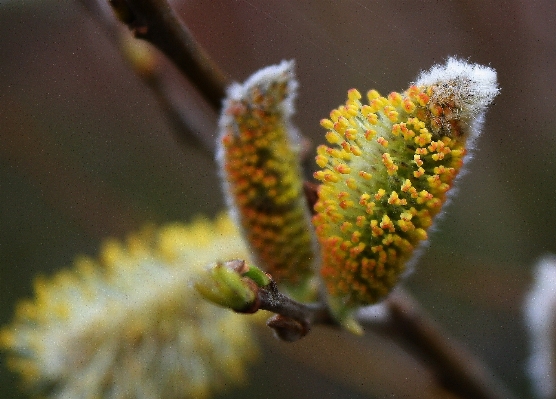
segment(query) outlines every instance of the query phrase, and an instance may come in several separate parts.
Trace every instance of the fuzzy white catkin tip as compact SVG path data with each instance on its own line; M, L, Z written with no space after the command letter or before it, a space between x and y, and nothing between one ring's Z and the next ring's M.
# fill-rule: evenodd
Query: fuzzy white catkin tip
M555 385L556 347L556 255L547 255L539 260L535 272L534 285L526 297L524 307L526 324L529 328L531 354L528 363L528 371L537 395L541 398L552 398L556 393Z
M286 83L288 87L288 95L282 100L275 104L282 116L284 121L287 125L287 132L293 145L298 145L300 138L296 127L291 124L290 119L295 112L294 102L297 96L298 83L294 74L295 60L283 60L280 64L268 66L258 71L252 75L243 83L239 83L235 82L228 87L226 99L223 106L224 110L228 109L234 102L251 101L252 91L255 88L261 88L265 93L273 85ZM224 130L228 127L236 124L232 113L223 112L219 121L219 130ZM218 154L219 158L223 154Z
M433 66L430 70L421 72L415 83L416 86L435 86L435 90L431 99L431 103L446 104L452 103L461 113L456 117L467 125L469 137L474 138L479 134L483 115L487 108L499 93L496 71L492 68L485 66L468 62L451 56L445 64Z

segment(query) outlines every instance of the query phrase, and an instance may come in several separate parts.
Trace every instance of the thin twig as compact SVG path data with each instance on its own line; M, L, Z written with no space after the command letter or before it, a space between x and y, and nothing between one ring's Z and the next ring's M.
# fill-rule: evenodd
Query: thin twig
M486 366L438 327L426 313L406 294L399 289L388 297L381 305L358 312L358 320L366 329L390 338L428 365L435 375L440 386L462 398L471 399L510 399L514 396L499 382L494 378ZM332 316L328 307L322 302L307 304L296 302L279 291L275 282L271 280L270 285L254 288L257 293L256 307L249 307L249 313L262 309L277 313L266 324L273 329L279 338L290 343L303 337L316 325L338 326Z
M111 42L120 52L135 73L152 91L173 127L177 140L187 148L195 148L202 151L212 158L215 151L215 145L213 140L209 140L203 132L198 131L192 122L192 117L184 105L179 92L184 87L177 87L175 79L171 79L171 72L166 64L159 62L157 54L151 53L150 56L154 59L152 68L140 68L126 55L131 50L127 47L131 46L129 34L114 17L113 12L100 4L98 0L77 0L82 5L102 28Z
M206 155L213 159L215 151L215 143L212 137L197 129L193 126L192 119L182 102L178 102L180 95L176 87L165 72L158 67L149 73L140 75L147 86L152 90L174 128L177 133L176 137L179 142L187 148L195 148L202 151Z
M441 386L463 398L476 399L510 399L514 397L503 384L495 379L492 372L481 362L460 344L446 334L407 293L398 290L390 295L381 306L387 311L382 317L377 317L372 310L368 313L364 310L359 313L359 322L367 329L393 339L404 348L422 360L434 371Z
M122 21L127 24L136 37L150 42L163 52L199 90L216 112L220 110L228 81L224 73L197 42L186 27L178 17L166 0L109 0Z
M306 335L310 330L313 325L322 324L337 325L332 317L326 304L319 302L311 304L303 304L295 301L278 291L276 283L272 281L267 287L259 288L259 294L260 308L278 314L267 321L267 325L273 329L280 339L290 342L296 341Z

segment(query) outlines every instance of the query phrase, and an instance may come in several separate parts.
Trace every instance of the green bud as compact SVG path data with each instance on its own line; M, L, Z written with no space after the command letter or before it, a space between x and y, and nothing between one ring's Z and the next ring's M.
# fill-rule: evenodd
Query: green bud
M227 267L223 263L218 262L206 270L197 280L194 284L194 288L206 299L220 306L228 308L237 311L243 311L251 307L256 298L256 294L253 289L253 286L248 283L238 272Z
M247 277L252 280L260 287L264 287L270 284L271 280L267 274L265 272L258 268L254 266L248 266L246 265L248 270L242 273L243 277Z

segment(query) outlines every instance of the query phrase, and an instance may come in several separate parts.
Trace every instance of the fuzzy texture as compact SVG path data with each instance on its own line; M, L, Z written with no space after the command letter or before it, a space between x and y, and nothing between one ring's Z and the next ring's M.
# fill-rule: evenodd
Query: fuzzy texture
M550 255L541 258L536 267L534 285L525 300L525 320L529 330L531 353L528 363L528 371L537 395L541 398L553 398L556 392L555 370L556 356L556 256Z
M321 274L326 284L332 308L339 313L351 308L375 303L385 296L398 282L416 248L427 239L427 231L440 211L463 164L469 139L476 137L487 106L498 92L495 72L491 69L450 58L445 65L437 66L421 74L415 84L402 93L392 92L385 98L373 89L367 93L368 105L361 102L362 95L355 89L348 90L348 99L344 105L332 111L329 119L323 119L320 124L327 130L326 139L332 146L319 146L316 162L322 168L313 175L323 183L320 187L313 220L321 248L322 263Z
M428 71L421 72L414 85L420 87L434 87L429 103L441 105L445 110L449 109L453 112L445 112L436 119L435 124L448 128L451 123L457 123L467 140L473 140L480 134L485 110L499 93L496 71L492 68L476 64L470 64L465 61L452 57L443 65L435 65Z
M241 227L254 255L256 265L271 274L275 280L291 287L303 286L313 274L313 267L315 256L315 244L310 218L304 196L298 156L299 135L290 122L297 85L293 73L293 62L284 61L278 65L265 68L253 75L243 84L234 84L229 88L220 122L218 161L220 165L226 197L233 216Z
M19 303L13 324L0 332L0 346L11 353L7 363L22 376L25 388L49 398L93 398L120 399L143 398L202 398L244 379L245 362L251 360L256 353L249 327L245 318L214 306L203 300L189 283L206 264L216 259L230 259L247 255L241 238L229 219L222 218L215 223L201 219L189 226L171 225L158 229L149 229L129 237L125 246L113 239L104 244L99 261L86 258L77 260L74 269L60 272L51 279L38 279L35 284L35 299Z

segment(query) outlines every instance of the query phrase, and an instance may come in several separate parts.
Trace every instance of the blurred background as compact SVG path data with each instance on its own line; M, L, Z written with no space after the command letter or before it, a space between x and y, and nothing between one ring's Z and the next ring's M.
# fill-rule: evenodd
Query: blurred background
M556 177L554 161L556 150L556 2L551 0L467 1L272 1L181 1L173 2L187 26L231 79L242 81L259 68L287 59L296 59L300 85L295 122L315 146L324 140L318 121L345 100L348 88L377 89L383 93L405 89L418 73L453 54L497 69L502 92L490 110L467 175L459 182L459 190L415 270L405 284L438 323L475 353L520 397L530 397L530 387L524 371L528 347L521 302L531 283L534 263L545 252L556 252ZM96 255L101 241L108 236L121 238L146 222L188 221L198 214L215 215L224 205L213 159L201 151L181 145L154 95L129 69L103 28L77 1L66 0L0 1L0 326L10 322L16 301L32 295L32 278L70 266L76 254ZM273 341L269 330L260 333L264 356L250 370L250 385L220 397L302 398L435 397L430 375L423 365L386 341L371 335L361 338L319 328L307 338L291 345ZM176 73L176 86L182 88L183 103L190 105L200 132L214 138L216 117L205 104L199 104L196 93ZM0 358L0 397L21 398L16 376L8 371Z

